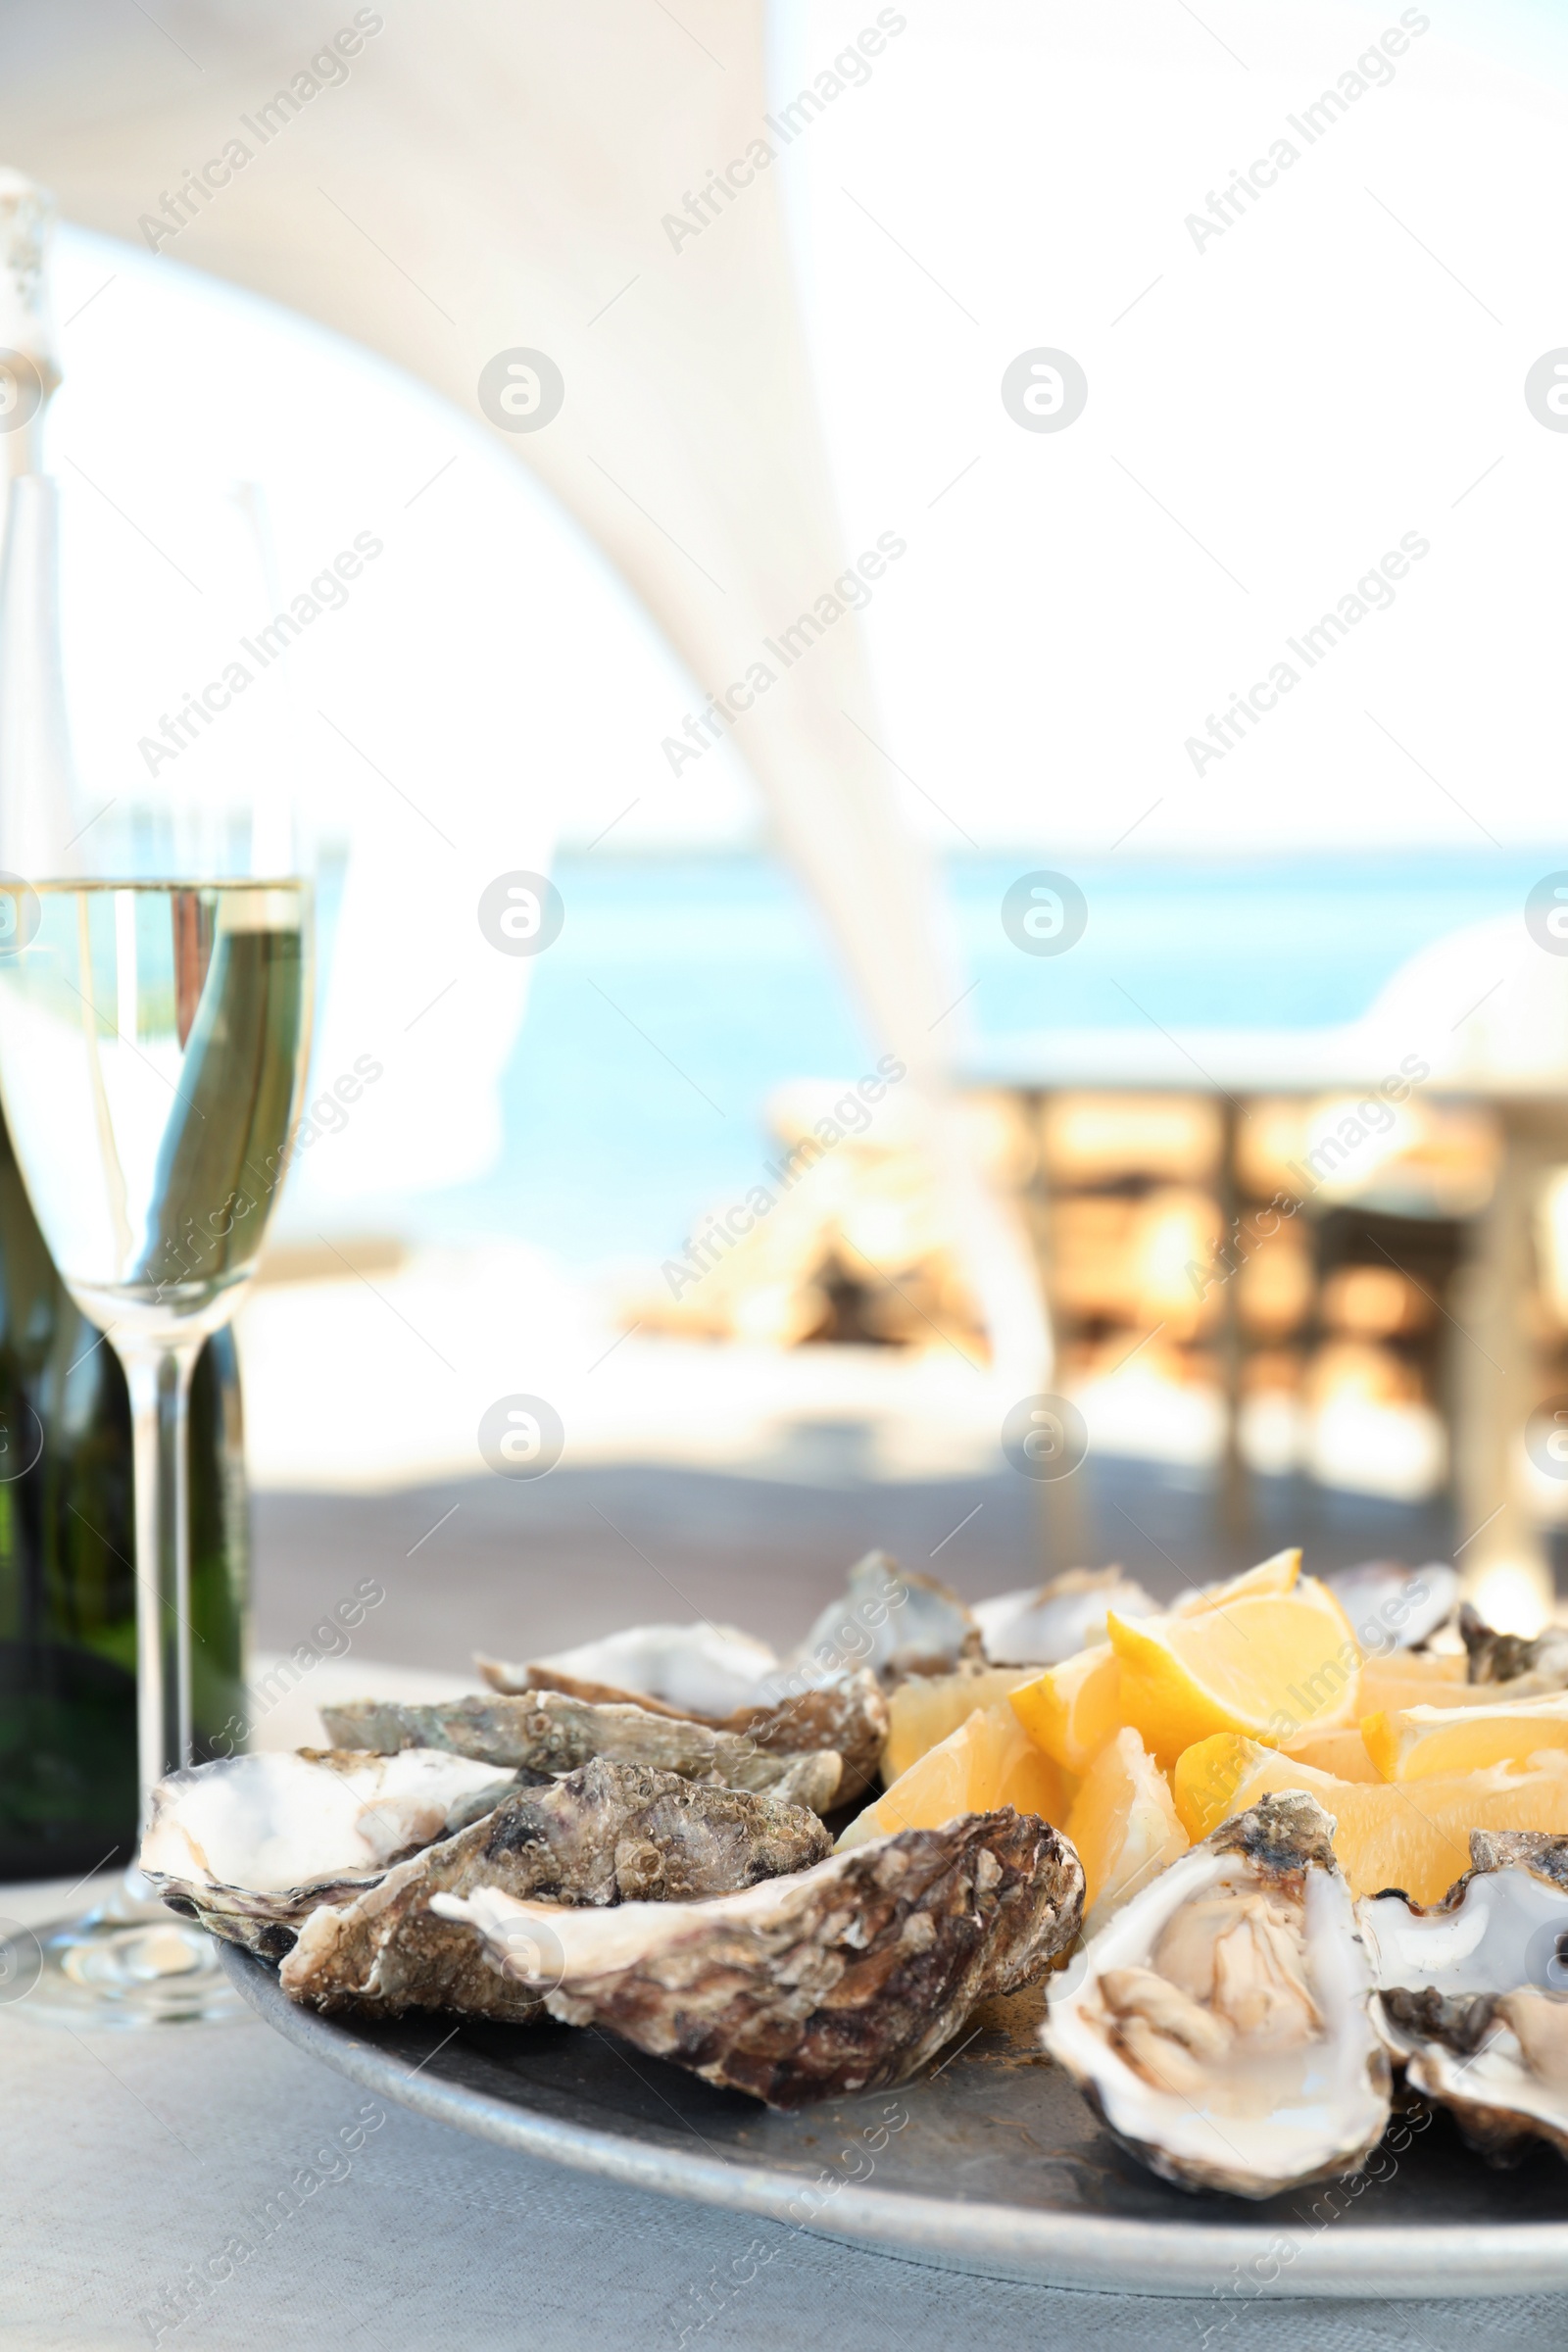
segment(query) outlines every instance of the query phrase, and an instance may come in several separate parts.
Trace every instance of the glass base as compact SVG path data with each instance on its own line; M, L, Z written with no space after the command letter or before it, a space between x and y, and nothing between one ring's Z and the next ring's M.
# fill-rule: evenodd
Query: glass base
M253 2014L230 1985L220 1965L214 1939L196 1924L179 1919L150 1894L145 1882L132 1870L106 1900L78 1918L40 1930L35 1936L13 1927L5 1938L3 1955L11 1964L0 1993L30 2021L72 2027L138 2027L179 2024L236 2022Z

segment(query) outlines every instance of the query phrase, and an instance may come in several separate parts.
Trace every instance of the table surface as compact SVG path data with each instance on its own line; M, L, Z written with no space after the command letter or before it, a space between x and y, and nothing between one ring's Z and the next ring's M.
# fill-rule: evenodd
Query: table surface
M1044 2344L1074 2352L1542 2352L1568 2341L1568 2293L1455 2302L1252 2300L1220 2276L1204 2301L1139 2295L1134 2261L1125 2296L977 2278L878 2254L793 2227L635 2191L502 2149L372 2098L250 2017L226 2026L83 2031L32 2023L24 2003L0 2008L1 2348L6 2352L251 2351L275 2342L300 2352L454 2346L495 2352L820 2352L824 2344L946 2352ZM64 1887L0 1888L3 1919L36 1927L60 1913Z
M0 2092L7 2121L0 2171L6 2252L0 2342L31 2352L146 2352L149 2345L241 2352L276 2342L295 2352L462 2344L466 2352L594 2352L819 2351L824 2343L972 2352L1036 2343L1107 2352L1457 2352L1460 2345L1536 2352L1568 2340L1568 2294L1462 2303L1238 2303L1221 2278L1209 2303L1074 2292L966 2277L853 2248L796 2229L638 2193L501 2151L366 2096L255 2023L130 2034L67 2032L29 2024L20 2012L0 2015Z
M1454 2352L1475 2345L1533 2352L1568 2342L1568 2294L1460 2303L1243 2303L1223 2278L1206 2304L1139 2296L1100 2295L975 2278L861 2250L792 2228L636 2192L515 2155L393 2107L362 2119L365 2094L251 2019L226 2027L74 2032L28 2022L24 2002L0 2008L0 2352L108 2352L287 2345L290 2352L456 2344L545 2352L791 2352L836 2344L972 2352L1024 2344L1126 2352ZM473 1645L547 1615L553 1640L577 1639L648 1609L651 1592L623 1591L610 1552L562 1573L575 1526L496 1528L494 1557L461 1530L477 1521L478 1489L448 1532L401 1567L407 1548L447 1504L427 1494L335 1512L317 1497L285 1508L260 1497L258 1616L269 1646L290 1647L354 1552L402 1569L372 1626L383 1656L452 1674ZM924 1566L911 1518L945 1533L972 1502L951 1494L800 1495L812 1527L780 1514L781 1491L760 1488L755 1501L778 1549L794 1551L793 1592L759 1575L781 1623L749 1606L737 1563L755 1564L760 1533L742 1490L728 1499L733 1522L693 1485L665 1525L642 1479L592 1495L688 1595L780 1638L827 1593L862 1537L861 1510ZM61 1913L63 1889L0 1887L0 1916L34 1927ZM979 1591L1016 1581L1016 1525L995 1558L961 1558L956 1580ZM988 1507L937 1565L946 1566L1003 1514ZM330 1674L380 1680L357 1649ZM267 1732L305 1738L279 1714ZM416 1568L424 1592L399 1594Z

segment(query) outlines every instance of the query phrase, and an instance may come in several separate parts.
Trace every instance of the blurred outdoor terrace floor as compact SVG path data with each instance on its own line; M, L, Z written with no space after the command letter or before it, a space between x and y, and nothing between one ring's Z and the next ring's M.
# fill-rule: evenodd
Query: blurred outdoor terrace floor
M785 1648L799 1640L854 1560L873 1545L891 1550L904 1567L939 1576L970 1600L1039 1580L1062 1565L1120 1562L1161 1599L1294 1542L1304 1544L1307 1567L1323 1570L1380 1555L1417 1562L1446 1555L1452 1540L1449 1512L1329 1494L1294 1480L1253 1481L1253 1532L1225 1536L1207 1478L1121 1459L1090 1460L1074 1478L1075 1518L1061 1522L1059 1489L1036 1486L1012 1472L904 1483L845 1475L854 1430L798 1431L789 1456L747 1475L638 1463L567 1467L526 1484L490 1476L371 1494L262 1492L255 1498L255 1642L262 1652L291 1651L362 1579L373 1578L386 1592L354 1639L365 1658L466 1677L475 1648L514 1658L536 1656L638 1622L706 1619L735 1624Z
M1327 1491L1298 1476L1250 1476L1250 1524L1226 1529L1211 1459L1182 1458L1152 1391L1068 1480L1038 1484L1007 1467L998 1442L1007 1397L956 1349L826 1346L786 1349L624 1332L597 1296L520 1250L422 1253L395 1270L363 1260L336 1281L280 1281L249 1301L239 1322L255 1508L255 1644L262 1657L294 1650L367 1578L385 1591L354 1635L352 1654L310 1676L317 1694L368 1663L472 1683L471 1652L535 1657L641 1621L728 1621L786 1649L800 1640L858 1556L876 1545L973 1599L1038 1582L1069 1566L1120 1563L1161 1598L1298 1542L1319 1571L1381 1555L1415 1563L1447 1555L1454 1539L1447 1507ZM475 1432L499 1398L546 1397L566 1430L564 1457L542 1479L511 1480L485 1470ZM269 1745L281 1736L293 1706L270 1720Z

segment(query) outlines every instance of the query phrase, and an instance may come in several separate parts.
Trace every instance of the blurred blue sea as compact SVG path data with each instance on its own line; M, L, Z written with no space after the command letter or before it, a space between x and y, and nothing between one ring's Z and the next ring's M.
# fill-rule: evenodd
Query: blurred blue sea
M563 936L538 964L526 1020L504 1081L505 1144L500 1163L484 1181L421 1200L412 1224L421 1240L522 1240L578 1266L662 1257L682 1241L704 1204L735 1197L757 1180L768 1146L761 1112L769 1092L788 1078L856 1076L876 1058L816 908L782 863L759 852L617 858L601 852L563 855L554 872L567 908ZM1002 932L999 906L1009 883L1047 860L1043 853L954 858L943 871L967 980L979 979L959 1015L983 1039L1053 1026L1121 1027L1142 1022L1134 998L1162 1025L1312 1027L1355 1018L1411 954L1447 932L1492 916L1519 914L1530 886L1568 859L1557 850L1330 855L1243 862L1067 861L1090 905L1088 932L1056 959L1022 956Z

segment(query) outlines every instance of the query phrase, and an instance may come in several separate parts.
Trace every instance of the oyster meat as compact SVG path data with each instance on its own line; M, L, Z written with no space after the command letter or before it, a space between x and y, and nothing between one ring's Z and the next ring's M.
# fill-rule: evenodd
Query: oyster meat
M1544 1694L1568 1688L1568 1627L1550 1626L1532 1639L1501 1633L1487 1625L1470 1603L1462 1602L1458 1612L1458 1628L1467 1651L1467 1681L1471 1684L1506 1684L1509 1698Z
M1119 1911L1088 1945L1080 1978L1073 1970L1053 1990L1043 2039L1118 2139L1152 2171L1180 2185L1258 2198L1358 2169L1381 2137L1391 2110L1391 2067L1371 2014L1373 1974L1330 1842L1334 1824L1309 1795L1286 1790L1223 1824Z
M1107 1640L1106 1610L1113 1610L1124 1619L1154 1614L1158 1603L1117 1566L1102 1570L1072 1569L1038 1588L1023 1589L975 1603L972 1614L981 1631L986 1659L993 1665L1054 1665Z
M1463 2136L1495 2164L1516 2163L1536 2136L1546 2139L1568 2156L1568 1837L1544 1833L1472 1831L1472 1868L1434 1905L1422 1906L1394 1891L1360 1901L1358 1912L1380 1989L1373 2013L1413 2088L1451 2109Z
M548 1657L518 1665L476 1655L475 1663L489 1688L509 1695L549 1689L596 1703L634 1704L650 1712L734 1734L781 1755L835 1750L842 1759L842 1778L833 1801L844 1804L874 1782L888 1728L887 1703L869 1671L849 1671L815 1686L782 1668L771 1649L728 1629L695 1626L657 1625L637 1628ZM743 1681L739 1668L760 1659L767 1666Z
M807 1805L819 1814L835 1803L842 1777L841 1756L832 1749L786 1754L763 1748L751 1737L732 1734L628 1703L598 1703L548 1689L519 1695L477 1695L430 1704L367 1699L322 1706L322 1720L336 1744L388 1755L410 1747L444 1749L484 1763L557 1775L570 1771L601 1755L614 1761L648 1764L685 1777L770 1794L782 1802Z
M519 1785L517 1773L446 1752L412 1746L395 1755L308 1750L238 1755L174 1773L155 1788L138 1866L172 1909L198 1918L214 1933L274 1958L292 1943L294 1925L313 1909L375 1883L396 1860L474 1821Z
M650 1767L597 1759L560 1780L510 1794L480 1821L401 1863L352 1900L313 1910L279 1970L283 1988L297 2001L327 2011L360 2000L393 2013L416 2006L523 2020L539 2012L540 1995L490 1964L472 1933L429 1908L434 1893L465 1896L480 1886L558 1906L690 1901L732 1891L816 1863L828 1849L828 1834L810 1811L744 1791L703 1785Z
M564 2023L607 2027L647 2052L781 2107L905 2081L959 2030L978 2001L1031 1983L1077 1935L1084 1878L1072 1846L1040 1820L1007 1809L957 1818L941 1829L905 1832L738 1893L693 1904L624 1904L613 1910L560 1910L481 1886L466 1897L437 1893L431 1908L479 1932L498 1962Z

